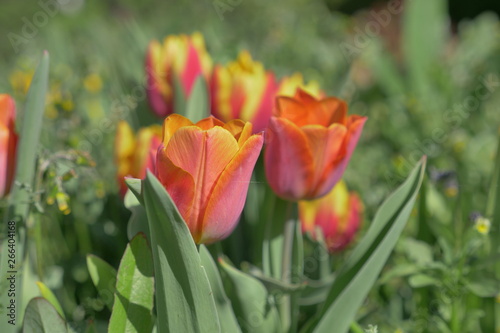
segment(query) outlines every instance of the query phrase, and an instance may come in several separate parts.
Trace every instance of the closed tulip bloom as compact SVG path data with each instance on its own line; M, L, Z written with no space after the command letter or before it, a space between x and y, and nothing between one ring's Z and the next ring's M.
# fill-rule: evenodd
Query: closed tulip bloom
M18 137L15 131L15 124L16 112L14 99L6 94L0 94L0 197L3 197L9 193L13 181L16 162L16 153Z
M316 199L328 193L341 178L360 137L366 118L356 115L347 116L347 106L345 102L335 97L329 97L318 100L299 88L294 98L277 96L275 114L271 119L266 134L266 144L264 156L266 176L271 188L281 197L291 201Z
M190 95L194 84L198 76L203 76L208 82L212 68L212 61L206 49L203 37L200 33L195 33L190 36L184 35L166 37L163 44L155 40L150 42L146 57L147 93L148 100L153 112L160 117L164 117L174 112L175 77L177 76L187 98Z
M340 251L350 244L355 236L361 224L362 219L363 205L357 194L353 192L349 193L344 182L340 180L332 191L322 198L310 201L299 201L298 207L302 230L305 233L309 233L314 240L317 235L317 228L319 228L323 234L324 239L330 253Z
M117 175L120 187L120 192L123 196L127 191L127 187L125 183L125 177L139 178L144 179L148 169L152 172L154 172L157 150L161 143L161 126L157 125L153 125L145 128L141 128L136 136L130 126L126 121L119 121L115 141L115 160L118 167Z
M163 127L163 140L157 154L156 175L171 197L185 221L196 243L210 243L223 239L229 235L235 227L244 205L252 172L263 144L263 134L252 135L252 123L235 120L225 123L213 117L205 118L194 124L188 118L174 114L165 119Z
M239 55L237 60L229 64L225 67L221 66L215 66L211 81L212 113L215 117L227 121L234 119L241 119L252 123L254 134L263 130L267 127L272 112L277 85L274 74L266 70L262 64L253 60L250 54L246 51L242 51Z

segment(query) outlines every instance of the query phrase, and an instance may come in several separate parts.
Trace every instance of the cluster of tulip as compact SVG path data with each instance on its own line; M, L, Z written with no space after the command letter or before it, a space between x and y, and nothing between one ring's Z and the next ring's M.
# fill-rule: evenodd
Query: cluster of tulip
M236 61L226 66L214 65L205 48L202 36L196 33L191 36L168 36L162 44L156 41L150 43L146 59L148 101L153 111L160 117L165 117L162 134L157 125L141 129L136 138L130 126L124 122L119 124L116 139L116 157L122 193L127 189L123 184L124 175L143 179L147 168L154 173L172 198L187 224L196 243L211 243L227 237L236 225L244 205L253 169L264 146L264 170L270 187L280 198L299 203L299 213L303 231L313 234L318 226L322 231L330 251L340 250L348 244L360 224L362 205L357 195L348 192L341 178L360 137L366 118L355 115L347 116L347 104L338 98L325 96L315 83L304 84L302 76L297 74L277 82L273 73L265 70L262 64L253 61L249 53L243 50ZM200 75L205 81L209 95L211 116L194 123L187 118L176 113L183 112L175 106L175 95L181 93L187 97L191 94L195 82Z

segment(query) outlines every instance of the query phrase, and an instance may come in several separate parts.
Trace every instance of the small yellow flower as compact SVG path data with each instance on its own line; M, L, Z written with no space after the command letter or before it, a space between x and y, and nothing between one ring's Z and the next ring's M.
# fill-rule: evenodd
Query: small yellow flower
M91 73L93 74L89 74L84 80L83 83L86 90L92 93L96 93L100 91L102 89L102 85L103 85L101 77L97 74L95 73Z
M25 71L17 70L13 72L12 73L9 78L10 83L14 91L18 94L25 95L28 91L33 75L33 71Z
M56 198L59 210L65 215L68 215L71 211L71 210L68 205L69 196L65 193L61 192L59 192L56 194Z
M475 221L475 227L478 232L484 235L486 235L489 233L491 225L491 221L488 219L484 217L480 216Z
M62 101L61 102L61 108L62 106L63 110L68 111L68 112L73 110L74 108L74 104L72 100L70 99L66 99Z
M445 190L445 195L449 197L456 197L458 193L458 188L455 186L447 186Z

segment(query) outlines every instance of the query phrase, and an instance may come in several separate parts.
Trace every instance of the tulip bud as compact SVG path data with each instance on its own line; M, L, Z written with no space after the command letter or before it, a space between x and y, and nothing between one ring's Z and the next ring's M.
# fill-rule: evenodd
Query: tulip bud
M252 124L236 119L225 124L213 117L205 118L194 124L188 119L175 113L165 119L163 126L163 140L158 152L156 166L156 175L171 197L185 221L196 243L212 243L228 236L235 227L244 205L253 169L263 144L263 134L252 135Z
M361 224L362 218L363 205L357 194L353 192L349 193L345 184L343 181L339 181L332 191L322 198L310 201L299 201L298 207L302 230L305 233L309 233L314 238L316 238L316 229L319 228L323 234L327 246L330 253L343 250L353 239Z
M201 34L195 33L190 36L183 35L166 37L163 44L155 40L151 41L149 45L146 57L147 93L149 103L154 113L160 117L164 117L174 112L181 112L184 110L175 110L174 100L175 78L178 78L185 95L189 97L195 81L198 76L202 75L208 83L212 67L212 61L205 48L204 40Z
M9 193L14 177L16 161L16 154L18 137L15 131L15 124L16 112L14 99L8 95L4 94L0 94L0 197L4 197Z
M341 178L360 137L366 118L356 115L347 116L347 106L345 102L334 97L330 97L318 100L299 88L294 98L279 96L276 100L275 114L271 119L266 132L266 143L264 157L266 176L271 188L281 197L291 201L316 199L328 193Z
M128 122L122 121L118 123L115 141L115 158L118 168L118 179L120 186L120 192L123 196L128 190L123 177L144 178L148 169L153 173L155 164L157 150L161 142L161 126L155 125L140 129L136 137Z
M212 77L211 86L212 106L211 104L212 114L216 117L228 122L233 119L241 119L252 123L253 127L254 133L264 130L267 126L272 113L274 98L277 86L273 72L266 71L261 63L253 61L252 56L246 51L242 51L237 60L229 64L225 67L221 66L216 66Z

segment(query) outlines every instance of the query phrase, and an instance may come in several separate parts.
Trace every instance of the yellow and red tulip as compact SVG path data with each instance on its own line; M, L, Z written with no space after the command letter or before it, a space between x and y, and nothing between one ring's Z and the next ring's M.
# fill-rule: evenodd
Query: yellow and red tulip
M212 110L212 114L216 117L224 121L228 121L234 119L240 119L253 123L254 134L263 130L267 127L272 112L277 85L274 74L265 70L263 64L253 60L248 51L242 51L239 55L237 60L229 64L225 67L221 66L215 66L211 82Z
M328 193L341 178L360 137L366 118L358 115L347 116L347 106L345 102L335 97L329 97L318 100L299 88L294 98L279 96L276 100L276 107L275 114L271 119L266 134L266 144L264 156L266 176L271 187L280 197L291 201L316 199Z
M202 75L208 82L212 68L212 62L211 58L206 50L204 40L200 33L195 33L190 36L185 35L169 36L164 39L163 44L155 40L151 41L149 45L146 57L147 93L149 103L154 112L160 117L164 117L174 112L174 91L175 87L174 82L175 77L177 77L187 97L189 97L195 81L198 76Z
M227 237L235 227L244 205L251 175L263 144L263 133L252 135L252 123L235 120L224 123L213 117L205 118L194 124L188 119L176 113L166 118L163 125L163 141L158 151L156 167L156 175L173 200L186 223L196 243L211 243Z
M161 126L155 125L140 129L136 136L130 126L126 121L120 121L117 127L117 131L115 141L115 158L118 168L118 179L120 186L120 192L123 196L127 190L124 178L129 177L144 179L147 170L154 172L157 149L161 143Z
M332 191L322 198L310 201L299 201L298 205L299 213L299 217L303 233L309 233L314 240L317 235L317 227L321 230L327 247L330 253L343 250L353 239L362 222L363 205L357 194L353 192L349 193L344 181L339 181Z
M6 196L9 192L13 181L16 161L16 154L18 137L15 131L15 127L16 109L14 100L8 94L0 94L0 197Z

